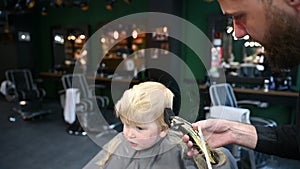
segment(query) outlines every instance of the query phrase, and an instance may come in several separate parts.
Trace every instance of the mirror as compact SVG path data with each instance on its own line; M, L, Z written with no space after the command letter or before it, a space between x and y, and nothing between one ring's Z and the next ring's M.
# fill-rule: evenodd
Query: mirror
M82 56L83 55L79 53L85 53L80 51L87 40L89 33L89 26L87 25L67 25L65 26L61 25L59 26L53 26L51 30L51 38L53 61L53 67L52 67L55 72L61 72L66 73L71 71L72 73L74 65L77 60L81 58L80 63L84 64L83 69L85 72L84 67L87 62L86 58Z

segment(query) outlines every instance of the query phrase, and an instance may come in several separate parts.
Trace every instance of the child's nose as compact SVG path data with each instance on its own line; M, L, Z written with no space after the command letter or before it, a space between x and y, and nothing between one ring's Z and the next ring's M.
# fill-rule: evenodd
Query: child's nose
M123 130L125 135L129 138L134 138L135 137L134 130L130 127L128 127L124 126Z

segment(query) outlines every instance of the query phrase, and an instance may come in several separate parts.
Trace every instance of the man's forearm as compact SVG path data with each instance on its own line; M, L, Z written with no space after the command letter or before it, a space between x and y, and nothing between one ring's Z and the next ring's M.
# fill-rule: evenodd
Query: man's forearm
M237 122L233 122L233 123L230 127L231 132L232 136L232 143L235 144L236 144L253 149L256 147L258 136L257 138L257 133L255 127L252 125Z

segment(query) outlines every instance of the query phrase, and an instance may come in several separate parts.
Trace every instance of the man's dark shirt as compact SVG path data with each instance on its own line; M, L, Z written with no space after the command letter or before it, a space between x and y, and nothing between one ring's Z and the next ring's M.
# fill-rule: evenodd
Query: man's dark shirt
M297 124L295 125L285 125L274 127L255 126L258 136L258 141L255 150L261 152L278 156L285 158L295 159L300 160L300 129L299 118L298 120L299 116L298 114L296 117ZM300 104L300 100L298 97L298 107ZM297 108L298 110L297 112L299 113L299 108Z

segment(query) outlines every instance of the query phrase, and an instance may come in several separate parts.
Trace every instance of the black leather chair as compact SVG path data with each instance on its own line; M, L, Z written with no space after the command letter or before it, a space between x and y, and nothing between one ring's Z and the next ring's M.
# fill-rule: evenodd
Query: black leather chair
M31 119L45 115L49 114L52 112L49 110L43 110L42 105L43 98L45 97L46 93L44 89L38 87L36 82L33 79L31 71L27 69L10 69L12 70L7 70L5 73L6 79L13 84L14 88L14 89L10 91L10 95L12 95L13 100L18 103L18 108L14 109L16 113L17 112L21 115L24 120L28 120Z

